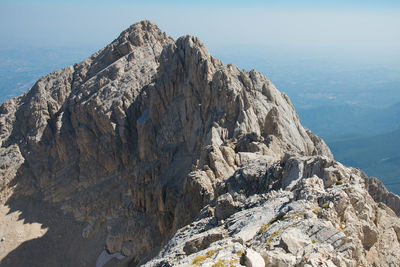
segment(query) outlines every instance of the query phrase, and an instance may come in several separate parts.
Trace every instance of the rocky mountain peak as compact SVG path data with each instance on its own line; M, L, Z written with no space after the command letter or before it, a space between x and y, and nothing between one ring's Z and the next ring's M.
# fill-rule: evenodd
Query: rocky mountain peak
M117 39L120 44L124 43L125 41L129 41L132 45L136 46L140 46L144 43L154 43L158 40L159 41L163 39L167 39L168 38L165 33L161 31L157 25L148 20L144 20L139 22L132 25L121 33Z
M246 71L212 57L199 39L193 36L184 36L175 41L149 21L142 21L131 26L109 45L82 62L44 76L26 94L4 103L0 109L0 159L2 164L0 186L3 206L21 212L21 216L46 225L49 230L42 238L0 255L13 266L24 265L28 259L49 267L61 259L68 265L138 265L146 263L150 266L193 265L209 264L227 260L232 265L260 263L282 265L313 264L324 255L326 264L351 265L361 261L367 267L382 261L386 263L398 263L399 239L385 238L400 229L396 212L400 211L398 195L390 195L391 201L384 201L390 194L357 169L348 168L335 161L324 141L302 126L288 97L277 90L270 80L256 70ZM47 258L29 257L19 255L43 255ZM387 249L381 249L392 241L396 243ZM65 236L53 246L57 236ZM73 230L65 234L65 227Z

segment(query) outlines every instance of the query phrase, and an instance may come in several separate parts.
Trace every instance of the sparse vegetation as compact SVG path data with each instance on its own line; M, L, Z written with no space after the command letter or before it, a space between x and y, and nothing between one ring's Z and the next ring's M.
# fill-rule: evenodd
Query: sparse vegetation
M282 214L279 214L278 216L272 219L266 224L263 225L258 232L258 234L262 234L264 232L273 224L278 221L287 219L287 216Z
M343 181L342 180L338 180L337 182L336 180L336 185L342 185L343 183Z
M196 266L200 266L207 258L205 255L201 255L196 257L193 259L192 265Z
M270 235L268 239L265 247L269 247L273 239L281 234L282 230L277 230L275 231Z
M342 223L341 223L336 227L340 232L344 233L344 230L342 226Z
M329 204L329 202L324 202L326 203L323 203L321 207L323 208L327 208Z
M291 216L290 216L293 221L295 218L301 217L304 217L304 213L300 212L302 213L299 213L295 211L294 210L292 214L291 212Z
M211 258L212 257L218 252L222 249L221 248L214 250L212 249L208 251L207 252L205 255L200 255L194 258L192 264L194 266L201 266L201 265L207 258Z
M238 263L239 260L237 259L230 259L228 263L228 260L224 259L221 259L219 260L211 266L214 267L234 267L236 263Z
M241 257L244 253L244 251L239 251L235 254L239 257Z
M220 259L220 260L212 265L212 267L228 267L228 265L224 259Z
M258 233L258 234L262 234L265 230L267 230L270 225L270 223L266 224L264 224L260 229Z
M236 266L234 265L240 261L237 259L231 259L229 262L229 266L231 267Z

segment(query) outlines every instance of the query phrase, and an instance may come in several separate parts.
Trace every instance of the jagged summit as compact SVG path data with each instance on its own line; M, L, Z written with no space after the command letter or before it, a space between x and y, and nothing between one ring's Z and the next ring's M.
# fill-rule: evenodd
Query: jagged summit
M234 266L239 265L238 253L248 249L248 254L267 264L312 264L323 255L330 255L323 261L328 264L351 265L361 261L366 267L381 262L399 264L399 244L393 232L400 236L399 220L394 212L399 213L400 199L394 195L386 202L388 193L358 170L347 168L335 161L329 149L321 139L302 127L289 98L277 90L265 76L256 71L245 71L212 57L199 39L193 36L184 36L175 41L149 21L142 21L131 26L109 45L82 62L42 77L26 94L5 102L0 108L0 189L3 206L21 212L21 218L45 225L49 230L43 237L27 242L15 249L19 244L10 231L0 255L4 263L13 266L33 265L50 266L59 261L69 265L133 265L146 263L151 266L207 264L230 258ZM316 225L316 229L324 234L316 236L310 225Z

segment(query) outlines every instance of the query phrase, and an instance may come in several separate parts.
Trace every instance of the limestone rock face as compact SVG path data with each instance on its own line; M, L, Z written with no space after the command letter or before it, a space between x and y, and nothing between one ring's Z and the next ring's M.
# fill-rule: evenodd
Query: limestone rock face
M368 178L359 170L346 167L335 161L324 156L308 156L288 155L278 164L267 164L267 171L257 176L259 182L258 191L249 194L249 190L239 182L244 165L238 169L233 176L219 185L225 200L228 193L231 197L233 202L238 201L240 210L221 220L211 214L207 217L199 218L189 225L180 229L164 248L157 257L148 262L145 266L169 266L161 263L173 266L211 266L216 263L227 266L397 266L400 262L400 245L398 236L400 220L391 209L381 202L377 203L368 192ZM223 234L223 238L215 241L193 253L186 253L183 245L194 237L199 241L215 232ZM268 189L287 175L291 177L289 185L275 190ZM209 203L204 209L217 208L218 201ZM336 176L334 183L326 183L332 176ZM265 168L265 163L258 161L259 168ZM260 265L260 256L264 263Z
M397 195L393 193L388 191L385 187L382 182L377 179L378 178L371 177L371 178L367 180L367 187L368 191L375 201L384 203L392 209L397 215L398 216L400 216L400 197Z
M393 211L398 212L397 195L390 201L383 185L376 186L360 171L346 167L335 161L329 149L321 139L302 127L288 97L277 90L267 78L258 72L241 70L212 57L197 37L185 36L174 41L148 20L133 25L108 46L81 62L43 77L26 94L5 102L0 108L0 183L1 203L21 212L21 217L38 222L45 211L24 209L30 201L46 205L46 218L56 211L59 217L68 216L71 231L59 234L50 220L43 223L50 229L45 236L17 249L8 255L0 255L7 266L52 265L52 260L71 265L121 266L146 264L150 266L198 265L212 263L257 266L261 263L283 266L299 263L317 265L323 254L325 263L354 266L358 261L367 266L383 266L390 263L398 264L400 227L399 220ZM65 249L63 258L51 251L68 246L69 239L74 241L74 250Z

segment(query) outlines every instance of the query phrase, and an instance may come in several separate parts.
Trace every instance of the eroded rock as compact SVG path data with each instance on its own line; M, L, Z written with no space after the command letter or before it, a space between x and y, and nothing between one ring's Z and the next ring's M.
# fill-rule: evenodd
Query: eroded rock
M260 253L268 264L319 264L318 259L324 263L342 265L367 264L398 265L399 243L393 242L394 232L398 234L399 220L391 210L398 214L398 196L388 193L384 187L358 170L346 167L335 161L324 142L302 126L288 97L277 90L267 78L258 72L241 70L232 64L227 65L210 55L205 46L195 36L183 36L174 41L148 20L131 26L109 45L82 62L44 76L25 94L2 104L0 108L0 200L11 207L23 197L42 203L47 203L73 217L80 229L65 233L69 237L80 238L76 248L81 254L65 251L65 258L75 260L64 264L77 265L112 262L119 265L182 266L219 263L238 267L243 251L250 251L252 265L261 264ZM40 257L23 255L34 265L41 265ZM57 262L44 248L41 255L50 261ZM90 240L98 245L94 251L84 245ZM50 228L47 240L70 240L56 238ZM20 217L36 218L27 209ZM305 244L299 241L301 236L308 240ZM285 231L292 228L295 234L291 235Z

